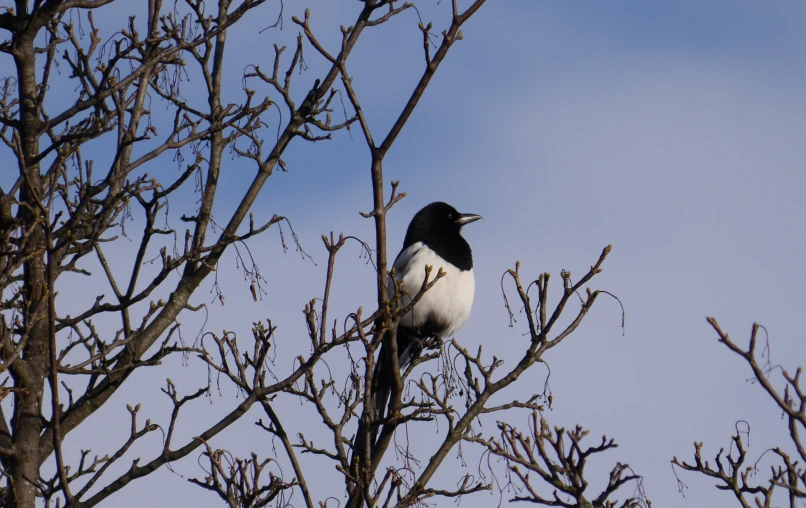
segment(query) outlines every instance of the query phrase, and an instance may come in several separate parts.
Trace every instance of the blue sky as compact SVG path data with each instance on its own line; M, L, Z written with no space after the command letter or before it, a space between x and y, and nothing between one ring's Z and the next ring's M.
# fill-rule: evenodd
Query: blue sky
M806 303L802 265L806 216L806 94L806 4L790 0L764 4L749 1L595 2L508 0L488 3L469 23L386 161L386 181L400 180L408 196L389 215L390 251L397 252L410 216L430 201L443 200L486 219L465 229L476 258L477 296L472 317L457 339L512 362L524 347L521 327L509 328L500 293L500 274L520 259L525 274L558 273L564 267L581 276L608 243L614 248L595 287L616 293L626 306L626 333L622 336L619 305L602 298L577 333L548 356L555 408L545 415L552 425L581 425L617 439L620 447L597 462L598 472L621 460L645 476L645 487L655 506L731 506L731 498L697 477L680 475L690 487L681 498L668 460L692 455L694 441L704 440L708 456L727 445L737 419L751 422L751 455L785 442L785 425L758 386L745 382L751 372L719 343L704 318L713 315L734 338L744 343L755 320L770 331L773 362L791 368L805 364L806 354L800 316ZM372 240L372 224L357 213L370 208L369 157L358 130L315 145L297 141L284 157L291 171L272 175L255 210L256 217L289 216L316 266L292 253L283 255L275 231L251 243L269 286L264 300L254 304L231 258L223 263L220 281L227 298L225 306L211 305L208 329L249 333L250 323L270 316L278 327L278 353L283 359L307 350L301 308L310 298L321 295L326 255L318 237L333 230ZM349 66L376 139L386 133L422 70L421 41L415 15L365 34ZM168 376L189 391L207 378L203 368L169 365L142 373L67 442L71 450L121 443L125 436L104 432L128 418L125 404L143 402L143 413L156 421L166 420L169 408L157 390ZM250 17L230 36L228 88L237 99L242 69L251 62L270 68L273 41L292 41L297 33L290 15L301 16L306 4L286 1L284 29L257 33L274 20L273 5ZM200 475L195 456L138 482L134 493L113 498L119 506L213 504L212 497L181 479ZM373 273L356 248L346 250L336 271L333 317L372 303ZM314 27L331 49L339 39L338 24L349 24L362 5L348 0L310 3ZM255 430L251 413L214 443L241 454L251 449L270 454L269 439ZM254 170L247 162L230 159L216 212L223 217ZM234 390L194 406L187 438L231 409ZM321 476L320 493L341 494L338 475L329 464L305 457ZM426 21L445 22L449 4L417 3ZM307 435L316 435L316 416L290 401ZM84 282L66 307L94 300L94 285ZM301 84L316 77L323 63L307 48L308 72L299 77ZM463 500L469 506L493 506L499 497L482 494ZM127 12L105 9L104 27L116 26ZM521 385L523 395L544 379L538 370ZM130 258L130 245L121 243L114 259L122 265ZM439 479L449 485L465 471L456 466ZM188 315L183 323L191 337L201 324ZM144 459L161 445L156 437L140 454ZM148 169L154 173L174 171L171 161ZM190 195L174 209L192 209L194 197ZM423 454L437 441L424 438ZM197 301L213 300L203 288ZM512 422L526 424L525 415L515 415ZM269 139L277 124L265 129Z

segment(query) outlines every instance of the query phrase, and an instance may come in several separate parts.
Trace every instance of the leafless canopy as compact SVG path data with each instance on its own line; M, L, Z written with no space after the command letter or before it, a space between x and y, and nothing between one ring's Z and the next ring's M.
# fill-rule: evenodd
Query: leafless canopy
M611 471L605 488L597 495L590 495L587 491L589 484L585 474L585 468L589 458L618 446L613 439L603 438L598 445L585 447L582 442L590 432L578 426L569 431L563 428L551 428L539 411L534 411L530 423L530 431L527 435L505 422L498 422L500 438L475 439L487 447L491 455L505 459L507 466L507 483L504 489L517 492L511 500L535 503L540 505L566 507L640 508L651 506L643 490L642 478L636 475L627 464L617 463ZM634 494L620 503L612 498L618 489L628 483L634 483ZM534 473L539 481L530 480L530 473ZM547 486L551 491L550 496L543 493Z
M13 399L11 420L0 414L1 505L31 508L37 500L73 507L93 507L146 475L192 454L199 457L207 475L190 480L233 506L287 505L295 494L307 507L341 505L346 496L348 506L411 506L435 496L457 497L493 489L492 481L465 475L450 490L434 484L435 474L452 451L467 443L506 459L532 501L569 506L585 497L583 471L586 457L613 447L611 440L583 451L581 428L569 433L534 423L531 438L500 422L501 438L483 437L473 422L511 410L541 411L543 393L494 405L526 370L545 360L545 355L577 329L601 292L587 288L602 267L610 247L577 282L563 270L556 307L549 309L549 274L543 274L524 288L518 265L505 273L528 319L521 359L507 369L499 359L466 350L455 340L448 344L443 363L437 350L422 355L404 372L395 372L389 416L379 422L368 406L376 353L383 343L396 353L395 325L402 314L399 292L387 294L386 214L404 195L393 181L390 195L384 193L383 162L450 49L463 38L462 26L483 7L484 0L441 5L451 13L449 24L437 32L411 3L394 0L364 0L352 25L341 28L341 42L329 48L313 33L311 11L290 18L299 35L290 49L276 45L265 69L256 63L244 70L239 102L225 103L224 74L228 31L251 13L274 7L283 22L282 3L263 0L180 0L164 6L162 0L149 0L114 33L95 24L94 11L109 5L137 10L126 0L17 0L0 14L1 50L14 64L0 82L0 137L18 166L0 192L0 369L3 395ZM323 295L305 305L302 341L310 344L310 353L278 364L277 377L269 370L276 329L270 320L254 322L251 338L209 331L193 345L181 340L180 315L209 310L192 296L215 276L226 252L236 256L255 298L263 291L263 280L248 247L250 238L289 222L284 216L253 217L253 205L275 169L288 170L282 156L293 141L319 141L357 124L371 156L372 206L363 216L374 220L375 240L360 247L372 253L377 274L377 311L357 310L343 319L339 332L328 312L336 257L353 236L322 236L328 259ZM209 392L209 385L184 393L168 378L162 391L173 407L169 415L155 415L160 424L141 416L141 405L129 406L130 427L120 430L122 446L113 451L83 451L79 460L69 464L61 450L71 433L108 402L139 368L158 365L175 354L202 364L242 394L229 413L194 438L181 440L182 410ZM424 60L421 77L389 131L382 135L367 121L352 79L349 56L364 31L398 20L416 23L421 34ZM258 424L283 445L280 452L268 446L243 459L215 447L212 440L252 409L263 411ZM248 184L228 216L213 216L227 151L253 165ZM60 311L57 296L69 272L104 280L110 289L77 314ZM277 412L277 397L294 398L312 405L321 417L328 444L286 431L294 416ZM310 453L334 464L345 490L325 496L311 490L297 453ZM436 420L446 423L440 444L422 460L410 455L401 429ZM128 468L117 467L145 435L162 433L162 448L150 458L133 460ZM320 366L337 352L349 350L352 364L345 384L327 377ZM124 235L135 240L134 262L122 271L104 252ZM604 507L617 488L638 478L621 463L612 472L607 489L590 502ZM310 88L296 84L312 50L327 66ZM524 470L534 471L555 490L553 501L539 498ZM355 443L358 426L382 425L378 443ZM188 189L199 197L186 211L168 211L169 203ZM426 272L418 299L445 275ZM190 100L183 94L190 78L204 99ZM568 304L582 304L566 324L559 324ZM119 326L97 325L111 315Z
M720 342L746 362L751 368L754 382L759 384L781 412L789 432L790 443L767 450L754 461L748 457L750 427L748 422L738 422L727 454L724 448L719 449L712 463L702 456L703 442L695 442L694 462L680 461L676 456L672 461L672 467L698 473L716 481L716 488L731 492L742 507L769 508L780 505L784 498L790 508L801 507L806 500L806 444L802 436L806 429L806 392L801 384L802 367L793 374L780 367L773 367L770 362L768 342L762 341L765 345L759 348L759 331L765 329L757 324L753 325L748 348L744 349L733 341L720 327L715 318L707 319L718 335ZM783 380L783 391L774 385L777 372ZM687 486L678 478L678 484L682 494ZM767 474L762 474L762 469L771 461ZM774 497L777 492L782 493Z

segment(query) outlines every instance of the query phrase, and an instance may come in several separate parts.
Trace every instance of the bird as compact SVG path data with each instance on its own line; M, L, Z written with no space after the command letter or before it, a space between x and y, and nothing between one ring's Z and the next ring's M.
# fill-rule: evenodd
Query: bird
M401 374L421 352L425 341L432 338L439 345L443 337L452 337L468 320L472 308L475 291L472 251L470 246L460 233L463 226L483 218L479 215L471 213L460 213L452 206L443 202L434 202L427 205L415 214L408 227L402 248L393 264L393 275L396 280L389 279L388 292L391 297L395 295L396 285L402 295L398 307L406 309L419 292L425 278L425 266L432 266L431 281L441 269L446 275L426 291L407 313L400 318L397 329L398 363ZM382 345L373 380L373 409L378 415L385 410L391 391L391 370L387 353ZM377 425L372 430L372 440L373 446L379 429Z

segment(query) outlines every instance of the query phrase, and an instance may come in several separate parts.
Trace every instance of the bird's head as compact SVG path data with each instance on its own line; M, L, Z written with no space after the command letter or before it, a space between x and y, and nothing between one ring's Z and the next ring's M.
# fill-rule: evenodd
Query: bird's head
M406 245L410 245L419 241L436 238L448 238L459 235L461 228L465 225L483 218L478 214L460 213L452 206L443 202L434 202L424 207L415 215L410 224L406 237Z

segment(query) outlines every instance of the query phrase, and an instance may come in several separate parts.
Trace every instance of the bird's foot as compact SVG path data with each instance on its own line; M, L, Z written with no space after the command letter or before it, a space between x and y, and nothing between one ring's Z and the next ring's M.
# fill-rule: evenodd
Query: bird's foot
M419 358L424 348L426 343L426 339L417 338L413 338L411 345L411 356L412 360Z
M440 335L436 335L423 341L422 349L431 350L441 349L444 344L443 340Z

